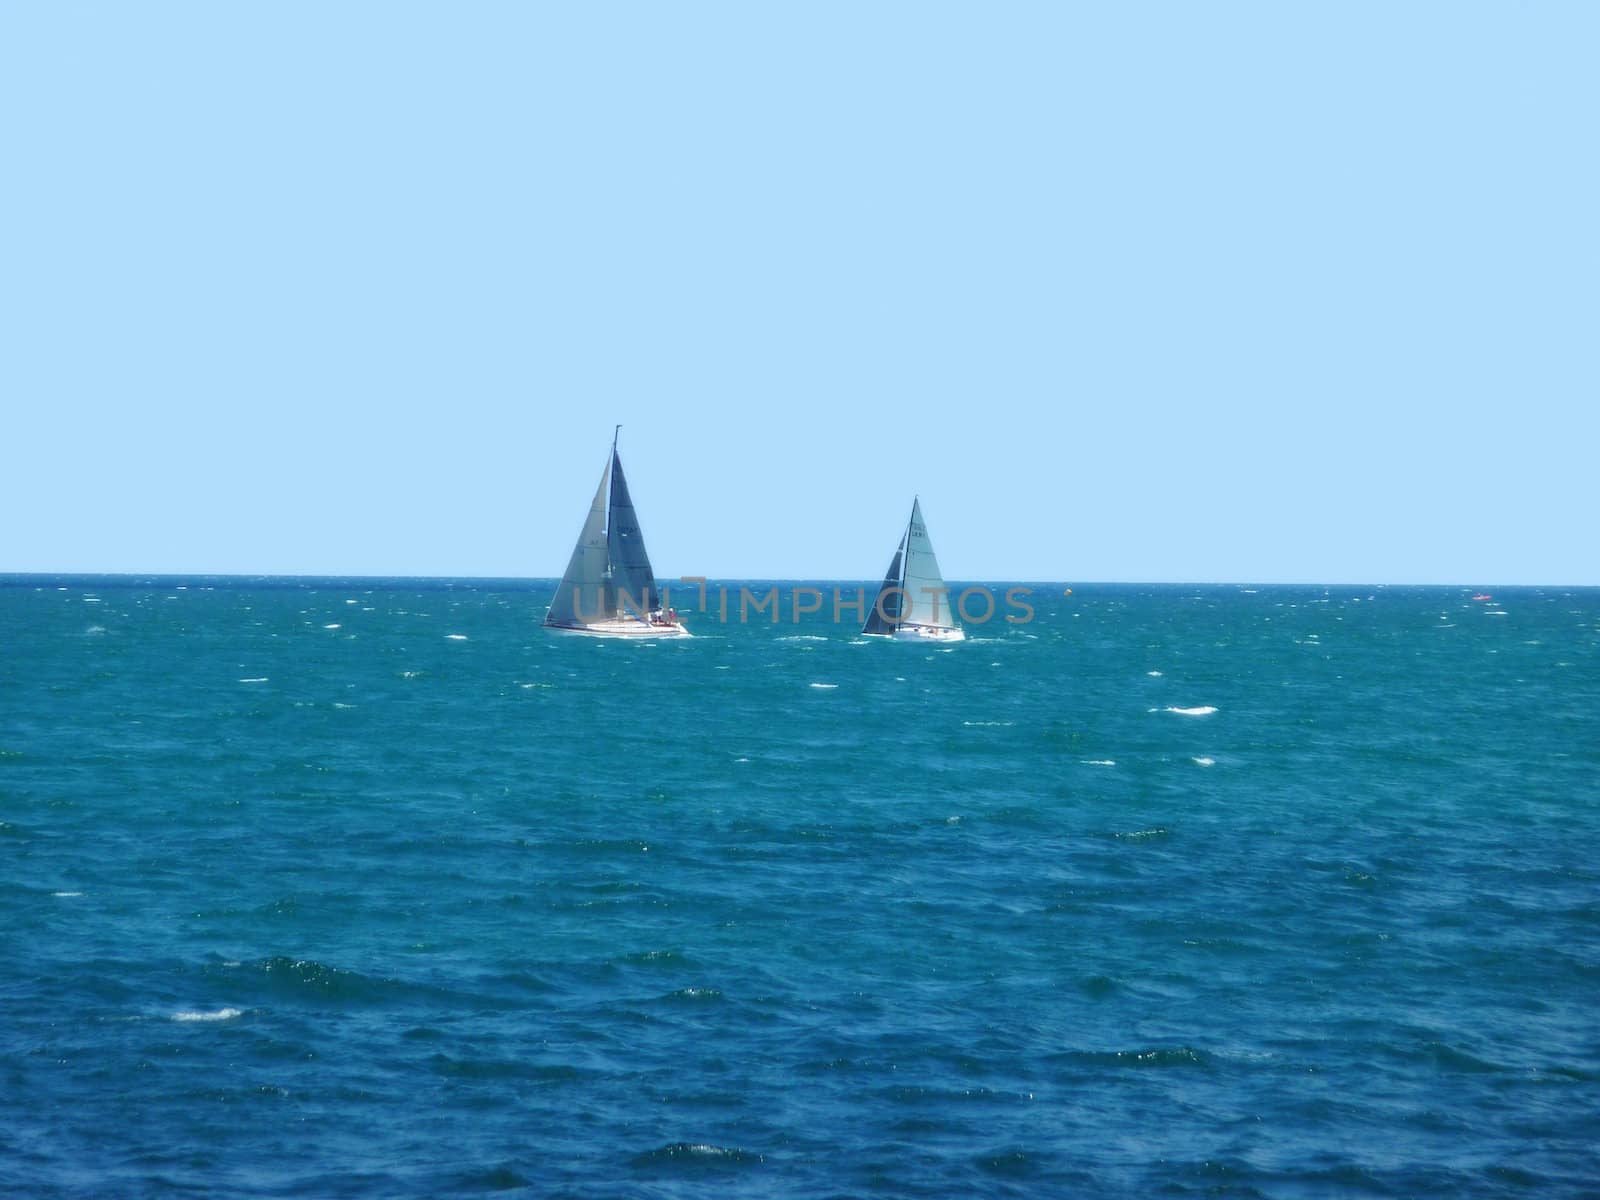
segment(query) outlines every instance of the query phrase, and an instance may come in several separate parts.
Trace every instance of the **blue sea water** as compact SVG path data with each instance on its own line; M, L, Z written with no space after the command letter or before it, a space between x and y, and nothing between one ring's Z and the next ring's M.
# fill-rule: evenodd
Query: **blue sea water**
M1600 1178L1600 591L1471 589L1105 586L1036 590L1032 622L975 626L956 647L867 642L824 612L775 624L690 616L695 640L641 645L548 637L537 628L550 585L491 581L10 578L0 592L0 1193L27 1197L282 1196L1596 1196Z

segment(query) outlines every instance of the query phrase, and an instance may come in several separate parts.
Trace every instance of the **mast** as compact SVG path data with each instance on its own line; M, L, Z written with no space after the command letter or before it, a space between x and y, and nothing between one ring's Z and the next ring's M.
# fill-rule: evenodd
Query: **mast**
M909 595L906 590L906 581L910 560L911 534L920 497L914 494L913 509L908 519L908 525L902 540L902 566L900 579L901 599L896 622L896 628L905 623L906 615L911 607Z
M638 519L617 449L617 433L614 433L606 537L608 566L613 586L613 600L616 616L629 615L644 620L661 606L660 597Z
M612 472L613 480L618 463L618 440L622 426L619 422L614 428L612 454L608 469ZM609 536L611 521L611 512L614 496L614 483L608 492L607 499L606 530L608 537L608 555L609 553ZM607 575L611 573L612 565L608 557L607 568Z

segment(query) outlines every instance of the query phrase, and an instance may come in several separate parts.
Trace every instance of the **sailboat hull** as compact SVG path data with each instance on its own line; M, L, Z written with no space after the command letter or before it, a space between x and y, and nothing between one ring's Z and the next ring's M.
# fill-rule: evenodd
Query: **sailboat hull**
M962 628L921 626L902 626L889 635L892 640L923 642L953 643L964 641L966 636Z
M571 626L548 624L543 628L552 635L639 640L682 639L693 636L682 624L664 625L628 619L603 621L581 626Z
M890 632L876 633L863 632L863 636L913 642L925 642L954 643L966 640L965 631L959 628L951 628L920 626L903 626Z

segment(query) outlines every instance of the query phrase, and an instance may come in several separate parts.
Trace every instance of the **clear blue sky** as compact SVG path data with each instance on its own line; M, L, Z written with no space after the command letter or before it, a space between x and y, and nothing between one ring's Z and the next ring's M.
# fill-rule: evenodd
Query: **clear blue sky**
M1600 154L1600 4L233 4L7 4L0 18L0 570L558 575L566 563L616 424L658 574L870 578L881 574L918 492L948 577L961 579L1600 583L1594 475L1600 435Z

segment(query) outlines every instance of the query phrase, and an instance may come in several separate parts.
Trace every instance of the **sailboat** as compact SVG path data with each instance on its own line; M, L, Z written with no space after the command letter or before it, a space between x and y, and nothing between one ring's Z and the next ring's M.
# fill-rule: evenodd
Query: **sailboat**
M910 520L862 629L863 635L891 637L900 640L955 642L965 640L965 633L955 619L954 600L945 586L921 511L919 499L914 499Z
M672 610L664 610L624 475L614 434L613 446L570 561L543 622L543 627L555 634L619 638L686 638L691 636Z

